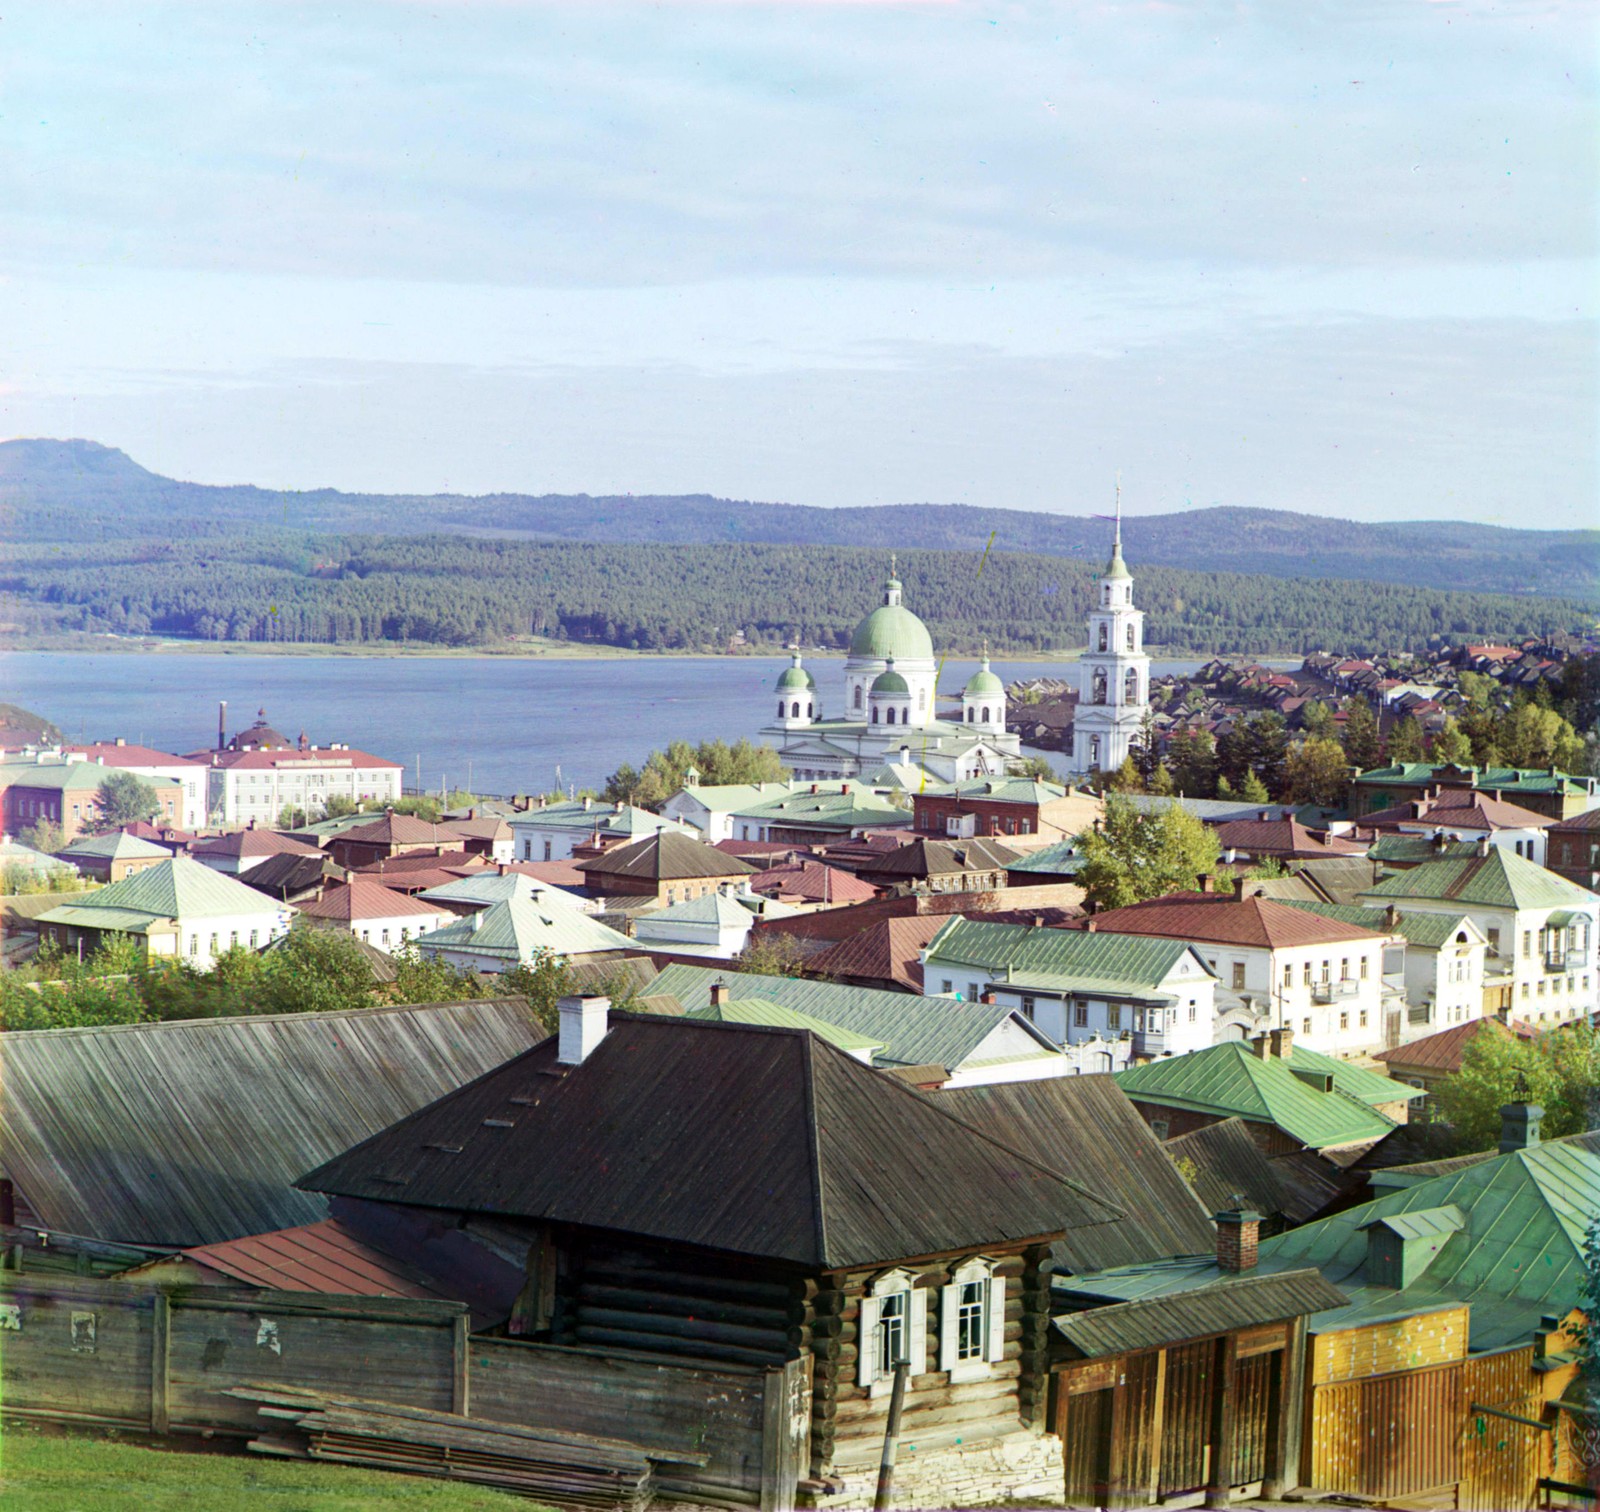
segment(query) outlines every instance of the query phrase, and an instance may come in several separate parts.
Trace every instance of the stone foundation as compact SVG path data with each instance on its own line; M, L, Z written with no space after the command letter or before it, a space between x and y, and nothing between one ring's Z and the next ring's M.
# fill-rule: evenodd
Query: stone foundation
M1064 1499L1064 1467L1061 1440L1054 1435L1021 1431L968 1444L956 1442L941 1447L902 1448L895 1469L892 1502L897 1510L972 1508L1003 1503L1036 1503L1060 1507ZM875 1461L870 1467L854 1466L837 1472L846 1485L840 1493L816 1498L809 1504L823 1512L856 1512L872 1508L879 1470Z

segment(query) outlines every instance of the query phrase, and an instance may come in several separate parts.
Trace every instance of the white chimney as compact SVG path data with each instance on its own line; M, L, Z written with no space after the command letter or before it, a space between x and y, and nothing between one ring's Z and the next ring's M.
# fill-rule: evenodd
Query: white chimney
M611 998L604 996L568 996L559 999L559 1037L557 1063L563 1065L577 1065L586 1060L607 1033Z

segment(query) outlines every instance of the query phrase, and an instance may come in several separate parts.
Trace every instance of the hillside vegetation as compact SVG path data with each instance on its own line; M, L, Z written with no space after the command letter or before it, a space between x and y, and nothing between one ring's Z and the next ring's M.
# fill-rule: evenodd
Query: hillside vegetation
M984 549L1101 561L1107 553L1108 525L1086 515L920 503L864 508L823 508L719 499L707 495L610 497L498 494L479 497L346 494L332 490L285 492L243 486L221 487L174 481L144 469L120 451L84 441L35 440L0 443L0 504L8 504L12 539L54 543L205 535L219 539L266 527L310 532L435 534L594 543L757 544L931 549L974 553ZM1139 518L1129 523L1130 559L1137 565L1301 578L1334 578L1600 601L1600 531L1517 530L1455 522L1358 522L1264 509L1221 507Z
M842 648L862 615L879 602L887 553L856 548L749 545L591 545L423 536L324 536L261 530L231 536L136 539L83 544L68 554L53 544L14 545L4 577L5 619L26 629L153 633L225 641L475 646L531 635L638 649L721 649L738 633L754 645ZM1135 565L1149 643L1206 653L1293 653L1329 646L1352 652L1420 648L1433 639L1518 638L1585 619L1581 604L1354 581L1291 579ZM926 619L941 651L975 651L986 636L998 652L1064 650L1081 644L1096 570L1088 564L1043 555L919 550L899 554L908 605Z

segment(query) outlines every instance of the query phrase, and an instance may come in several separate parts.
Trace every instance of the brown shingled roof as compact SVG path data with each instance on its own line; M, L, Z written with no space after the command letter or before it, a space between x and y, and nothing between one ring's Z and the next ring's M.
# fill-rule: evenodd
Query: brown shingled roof
M1383 939L1383 935L1355 925L1338 922L1280 902L1258 896L1242 899L1224 895L1180 893L1102 913L1084 922L1084 926L1099 931L1211 943L1272 948Z
M948 921L948 915L927 915L886 919L865 928L806 960L806 970L811 974L836 978L864 978L896 984L920 995L923 987L923 974L920 956L922 950Z
M755 874L756 868L703 842L672 832L661 832L581 863L579 869L589 878L623 876L661 881L697 878L717 878Z
M300 912L308 916L348 923L355 920L407 916L424 916L435 919L449 910L422 903L405 893L385 886L372 877L353 875L344 885L329 888L322 898L300 905Z

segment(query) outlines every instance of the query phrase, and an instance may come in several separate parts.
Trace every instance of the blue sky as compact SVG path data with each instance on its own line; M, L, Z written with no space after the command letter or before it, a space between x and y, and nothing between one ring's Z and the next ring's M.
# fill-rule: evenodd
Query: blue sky
M829 505L933 500L1081 513L1103 509L1118 469L1131 515L1222 502L1376 518L1450 517L1553 526L1597 523L1596 5L1361 4L683 4L87 5L51 0L0 13L0 435L83 435L118 446L157 471L207 481L380 490L698 492Z

